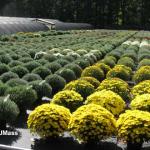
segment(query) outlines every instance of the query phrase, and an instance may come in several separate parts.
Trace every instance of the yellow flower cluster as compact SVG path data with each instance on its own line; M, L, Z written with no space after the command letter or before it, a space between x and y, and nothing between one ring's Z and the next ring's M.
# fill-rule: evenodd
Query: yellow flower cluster
M121 96L124 100L125 101L127 101L131 99L130 92L128 84L124 81L118 78L111 78L103 80L99 87L98 86L97 91L100 91L104 89L113 91L114 92Z
M93 85L95 89L100 85L100 83L96 78L90 77L81 77L80 80L84 80L88 82Z
M110 66L109 66L104 63L96 63L95 66L96 66L103 70L106 75L107 73L107 72L111 70Z
M94 93L87 97L87 100L85 102L86 104L90 104L91 103L100 105L108 110L113 114L116 116L117 116L122 112L125 110L126 105L122 98L117 94L109 90L101 90L103 91L99 91Z
M94 104L88 104L90 105L86 105L82 106L75 111L72 116L69 125L69 129L71 133L78 141L86 143L92 141L97 142L101 140L116 134L116 121L114 117L109 111L102 107L98 105Z
M146 80L142 82L141 82L132 88L131 92L134 97L136 97L138 95L146 94L150 94L150 80Z
M81 95L85 100L86 98L86 97L93 93L95 90L93 85L88 82L84 80L77 80L73 81L69 83L65 86L64 90L71 90L75 91L80 94L81 94Z
M100 81L102 81L103 80L105 75L104 74L103 69L102 71L99 67L95 66L88 66L90 67L86 67L83 71L81 75L81 77L93 77Z
M51 102L55 104L61 105L70 109L71 112L75 111L76 109L82 105L83 105L83 97L78 93L74 91L70 90L63 90L65 91L61 91L54 95L54 96Z
M145 111L146 111L150 112L150 94L142 94L144 95L140 95L136 96L136 98L132 100L131 105L130 103L131 109L135 110L134 109Z
M117 122L118 137L123 139L128 142L137 143L139 143L150 140L150 113L138 110L128 110L128 111L120 116Z
M138 83L145 80L150 80L150 66L143 66L138 70L137 70L133 77L133 80L137 83Z
M66 108L65 107L53 104L44 104L40 106L39 106L33 111L31 113L28 118L27 124L29 129L30 129L31 133L35 133L39 135L39 136L43 138L52 137L56 137L61 135L68 129L68 125L70 120L71 115L69 110Z
M108 78L112 78L116 77L126 81L130 80L132 73L132 69L126 66L122 65L117 65L107 73L106 77Z

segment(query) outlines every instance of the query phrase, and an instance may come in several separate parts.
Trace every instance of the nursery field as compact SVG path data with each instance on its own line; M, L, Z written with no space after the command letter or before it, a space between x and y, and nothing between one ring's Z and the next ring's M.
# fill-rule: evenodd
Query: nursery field
M105 30L86 30L56 31L54 30L46 32L28 33L19 33L11 35L6 35L0 36L0 129L1 133L0 138L0 144L38 150L49 150L47 149L58 150L62 149L71 150L95 150L99 149L104 150L138 150L142 149L146 150L150 150L150 146L149 142L150 138L150 32L146 31ZM3 135L2 131L7 131L7 135Z

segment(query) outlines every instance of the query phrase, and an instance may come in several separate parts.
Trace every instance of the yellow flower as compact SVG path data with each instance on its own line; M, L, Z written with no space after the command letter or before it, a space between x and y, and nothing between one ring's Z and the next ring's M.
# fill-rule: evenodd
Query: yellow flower
M31 133L36 133L43 138L53 136L58 136L62 134L63 132L67 130L71 115L69 110L66 108L65 107L53 104L44 104L40 106L39 106L32 112L31 113L28 118L27 124L29 129L30 129Z
M89 105L82 106L75 111L72 115L69 125L69 129L72 135L74 136L80 141L85 143L93 140L95 141L99 141L108 137L116 134L116 121L113 115L108 111L104 108L98 105L93 104L89 104Z

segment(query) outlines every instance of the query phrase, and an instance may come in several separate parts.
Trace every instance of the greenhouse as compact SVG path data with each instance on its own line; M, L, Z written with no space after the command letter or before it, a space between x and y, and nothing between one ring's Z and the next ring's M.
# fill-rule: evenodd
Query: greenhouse
M0 17L0 33L1 35L6 34L11 34L19 32L32 32L43 31L47 31L53 29L59 30L80 29L90 29L93 27L89 24L81 23L65 23L58 20L48 19L31 18L27 18L11 17Z

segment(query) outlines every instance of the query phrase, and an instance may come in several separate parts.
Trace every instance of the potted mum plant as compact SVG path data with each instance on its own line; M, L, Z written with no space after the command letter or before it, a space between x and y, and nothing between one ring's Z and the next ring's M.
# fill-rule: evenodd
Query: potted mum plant
M73 137L81 143L83 143L89 146L91 145L93 146L97 144L102 140L106 139L116 134L116 121L113 114L112 115L109 111L102 107L98 105L94 104L87 104L89 105L84 105L78 108L72 115L68 127L70 132Z
M143 142L148 142L146 141L150 140L150 113L138 110L128 110L128 111L120 116L117 122L118 137L126 141L127 143L127 150L141 150L142 148Z

